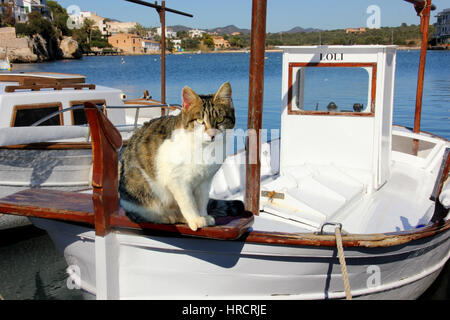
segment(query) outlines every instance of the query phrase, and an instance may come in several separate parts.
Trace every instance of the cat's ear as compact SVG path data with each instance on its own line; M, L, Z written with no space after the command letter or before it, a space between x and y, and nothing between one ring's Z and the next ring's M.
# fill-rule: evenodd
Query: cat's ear
M186 86L182 89L182 105L183 109L187 111L196 101L200 99L197 95L190 87Z
M231 100L232 96L232 92L230 83L229 82L225 82L219 89L215 95L214 97L214 101L217 101L215 100L220 99Z

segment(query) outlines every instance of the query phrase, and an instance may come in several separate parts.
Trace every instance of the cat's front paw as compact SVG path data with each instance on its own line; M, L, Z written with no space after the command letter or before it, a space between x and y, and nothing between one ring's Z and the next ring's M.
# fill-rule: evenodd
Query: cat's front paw
M200 228L213 225L215 224L215 220L214 217L208 215L206 216L198 216L192 219L188 220L188 225L191 230L195 231L199 228Z

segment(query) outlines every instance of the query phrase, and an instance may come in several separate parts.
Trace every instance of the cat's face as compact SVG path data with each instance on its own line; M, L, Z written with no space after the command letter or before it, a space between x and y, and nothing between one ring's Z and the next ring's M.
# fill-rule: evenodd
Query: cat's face
M234 128L235 124L235 118L234 107L232 101L232 93L230 84L226 81L215 94L207 95L197 95L191 88L187 87L183 88L182 93L183 106L182 117L184 128L190 131L193 131L200 136L203 142L212 142L225 134L225 130Z

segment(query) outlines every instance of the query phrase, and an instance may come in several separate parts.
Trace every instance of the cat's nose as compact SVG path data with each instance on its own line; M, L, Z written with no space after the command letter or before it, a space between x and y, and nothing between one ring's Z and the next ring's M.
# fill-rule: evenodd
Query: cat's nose
M209 136L212 142L213 141L215 140L215 135L216 137L217 130L213 129L209 129L206 131Z

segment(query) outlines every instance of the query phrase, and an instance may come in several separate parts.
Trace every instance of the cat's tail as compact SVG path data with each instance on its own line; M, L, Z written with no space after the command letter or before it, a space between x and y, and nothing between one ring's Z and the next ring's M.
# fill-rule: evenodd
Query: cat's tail
M209 199L207 207L207 213L212 216L218 217L231 216L237 216L243 214L245 211L245 207L243 202L239 200L225 200Z

